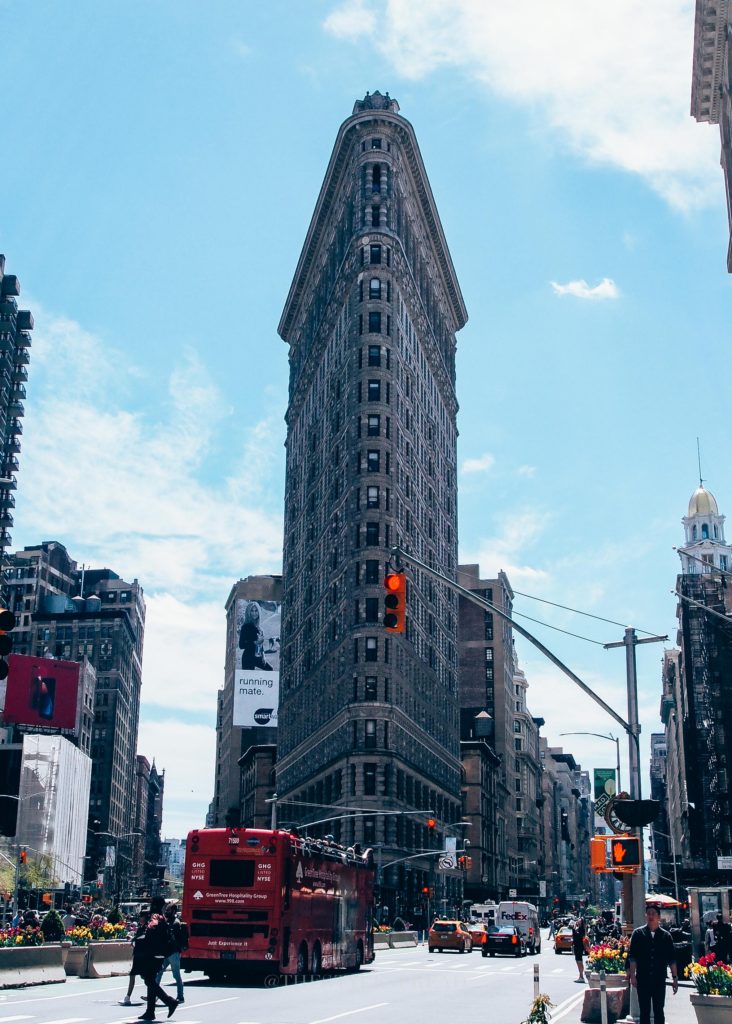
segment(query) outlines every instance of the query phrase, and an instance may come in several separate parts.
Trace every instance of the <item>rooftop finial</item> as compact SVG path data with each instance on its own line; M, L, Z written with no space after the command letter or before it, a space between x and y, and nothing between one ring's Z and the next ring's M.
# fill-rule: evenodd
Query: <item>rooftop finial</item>
M697 453L698 457L699 479L699 484L701 488L703 485L703 481L701 465L700 446L700 441L698 436L697 438Z

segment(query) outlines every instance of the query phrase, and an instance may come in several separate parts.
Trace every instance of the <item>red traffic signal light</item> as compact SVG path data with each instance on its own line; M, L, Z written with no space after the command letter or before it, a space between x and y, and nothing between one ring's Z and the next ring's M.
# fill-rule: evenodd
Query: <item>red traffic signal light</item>
M26 850L22 849L19 852L19 860L20 864L24 865L27 861L27 854Z
M637 836L620 836L613 839L610 844L611 860L611 865L613 869L636 869L641 865L640 852L640 842Z
M434 830L436 826L437 822L434 817L430 817L426 819L426 825L429 830Z
M429 896L430 890L429 886L423 886L421 891L424 894Z
M406 616L406 590L407 584L405 572L390 572L385 576L384 583L385 590L383 623L387 632L401 633L405 632Z

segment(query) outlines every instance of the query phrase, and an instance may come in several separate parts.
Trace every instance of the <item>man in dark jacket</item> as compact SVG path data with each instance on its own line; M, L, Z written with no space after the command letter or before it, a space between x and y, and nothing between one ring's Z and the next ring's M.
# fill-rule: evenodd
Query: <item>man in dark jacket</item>
M157 998L168 1007L167 1017L171 1017L178 1005L178 1001L169 997L157 982L157 976L166 958L173 949L173 937L168 923L163 913L165 902L162 897L154 897L151 902L149 923L141 943L140 958L143 978L147 987L147 1007L145 1012L137 1019L147 1021L155 1020L155 1003Z
M641 1024L651 1024L651 1005L653 1006L654 1024L665 1024L664 1008L667 968L671 969L673 993L677 994L678 986L676 956L673 940L669 932L660 927L660 907L651 904L646 907L646 924L634 930L631 937L628 959L628 971L631 985L637 988Z

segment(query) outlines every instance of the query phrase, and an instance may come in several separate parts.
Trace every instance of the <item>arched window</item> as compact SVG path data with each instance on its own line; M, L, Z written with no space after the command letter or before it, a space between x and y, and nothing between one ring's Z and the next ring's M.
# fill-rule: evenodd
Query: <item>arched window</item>
M692 540L695 541L697 540L697 527L695 524L692 529Z
M371 278L369 284L369 299L380 299L381 295L381 282L379 278Z
M703 523L701 527L701 533L702 539L709 539L709 528L707 523Z

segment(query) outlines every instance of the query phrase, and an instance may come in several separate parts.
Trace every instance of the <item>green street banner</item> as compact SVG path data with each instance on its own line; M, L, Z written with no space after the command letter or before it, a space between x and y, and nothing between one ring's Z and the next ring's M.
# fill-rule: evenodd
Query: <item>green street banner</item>
M594 795L596 802L603 794L609 798L615 795L616 791L616 773L615 769L594 769Z

